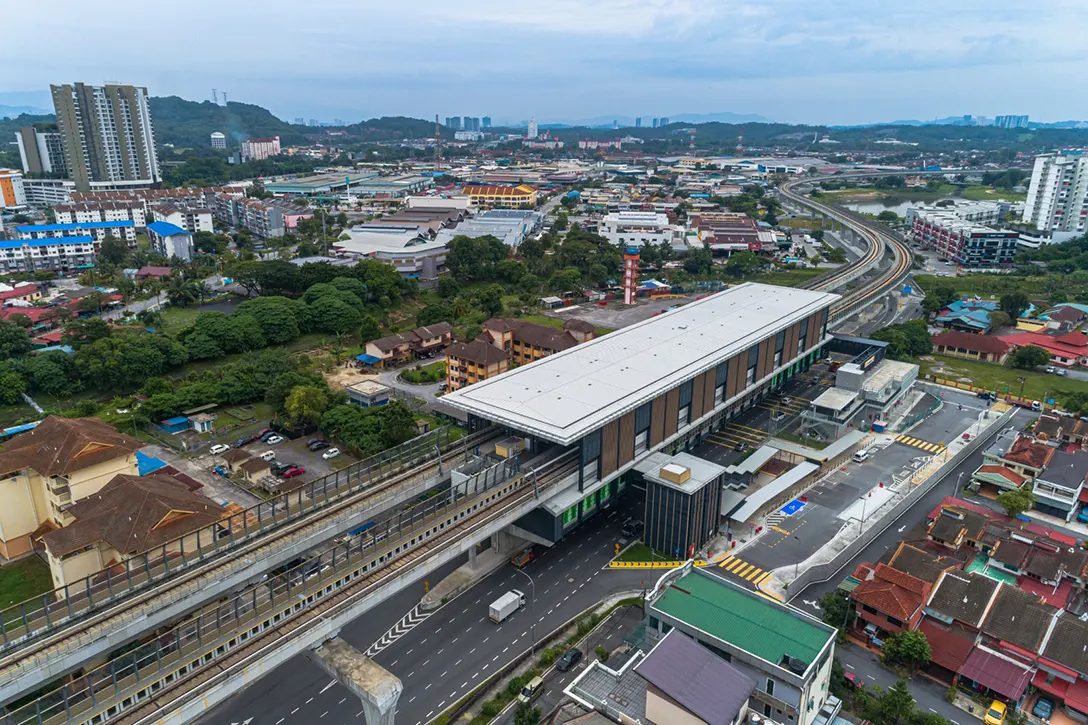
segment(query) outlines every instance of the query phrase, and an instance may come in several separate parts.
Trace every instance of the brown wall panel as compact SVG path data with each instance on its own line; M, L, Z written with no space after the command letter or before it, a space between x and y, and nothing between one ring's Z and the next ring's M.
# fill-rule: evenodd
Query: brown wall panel
M807 319L808 327L806 342L806 349L811 348L816 345L819 339L819 314L814 314Z
M602 430L601 477L603 480L617 469L619 421L612 421L604 426Z
M703 410L703 414L709 413L714 407L714 400L716 384L716 368L713 368L705 373L704 397Z
M665 420L665 395L660 395L653 400L652 405L651 414L650 437L649 446L652 447L664 440Z
M773 350L774 338L768 338L760 343L759 348L759 354L756 378L758 380L763 378L769 374L772 368L773 358Z
M734 357L729 361L726 399L731 398L738 393L744 381L744 374L741 362L742 357L746 357L745 352Z
M800 330L800 323L796 323L788 328L785 339L783 353L783 362L788 361L793 359L796 355L798 341Z
M622 466L634 459L635 412L631 411L622 417L619 422L618 462L618 466Z
M707 383L707 374L704 373L696 376L693 380L693 386L690 419L693 421L701 417L705 413L704 400L704 390Z
M678 429L679 393L679 388L674 388L666 393L665 398L665 436L666 438L676 433Z

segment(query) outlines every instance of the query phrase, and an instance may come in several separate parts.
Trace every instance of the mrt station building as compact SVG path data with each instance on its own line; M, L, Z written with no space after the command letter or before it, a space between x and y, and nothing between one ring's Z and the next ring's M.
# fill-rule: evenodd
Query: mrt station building
M580 464L576 477L515 525L538 540L554 542L610 501L625 487L628 472L656 451L671 455L692 448L741 412L752 407L819 359L830 338L827 327L830 308L839 298L837 294L747 282L459 390L444 397L443 402L467 414L470 431L495 424L527 440L527 459L552 450L577 450Z

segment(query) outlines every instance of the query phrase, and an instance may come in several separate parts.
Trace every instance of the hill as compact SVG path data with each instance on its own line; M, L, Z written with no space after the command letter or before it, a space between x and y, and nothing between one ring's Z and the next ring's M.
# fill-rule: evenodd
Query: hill
M205 148L209 146L209 135L216 130L225 134L229 147L237 147L241 141L250 138L266 138L278 135L284 145L307 143L308 128L284 122L262 107L256 105L230 101L226 106L217 105L209 101L193 102L174 96L164 97L151 97L150 103L156 138L160 144L172 144L177 147Z

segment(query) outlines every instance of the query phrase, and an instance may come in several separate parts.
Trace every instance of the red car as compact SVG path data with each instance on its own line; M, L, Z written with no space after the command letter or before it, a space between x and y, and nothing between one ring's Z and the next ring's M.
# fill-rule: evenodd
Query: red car
M861 688L864 684L858 676L851 672L845 672L844 676L848 688L855 690Z
M294 467L288 469L282 473L282 478L290 478L295 477L301 475L305 473L305 468L299 467Z

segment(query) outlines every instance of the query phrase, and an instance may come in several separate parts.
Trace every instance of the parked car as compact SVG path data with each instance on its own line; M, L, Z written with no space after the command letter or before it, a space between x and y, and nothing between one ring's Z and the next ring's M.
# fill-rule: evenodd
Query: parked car
M272 472L277 475L281 475L285 471L291 468L296 467L296 464L288 462L280 462L272 464L271 468Z
M225 478L230 475L228 470L222 466L217 465L212 469L215 474Z
M281 474L283 478L292 478L303 474L307 471L304 467L294 466L286 470Z
M524 566L535 559L535 552L530 547L514 554L511 558L511 564L519 568Z
M233 448L240 448L248 444L254 440L251 436L247 436L238 439L233 443Z
M739 442L734 445L734 450L738 452L744 452L746 449L746 444L743 442Z
M1007 705L999 700L993 700L989 708L984 717L984 721L985 725L1003 725L1007 714Z
M859 676L851 672L844 672L844 678L848 689L855 690L859 689L865 685Z
M340 453L339 449L334 447L335 448L330 448L323 453L322 456L323 459L328 460L337 457Z
M270 445L275 445L280 443L285 440L283 437L276 434L273 434L263 441Z
M259 458L267 462L270 462L276 458L275 451L269 450L259 454Z
M1048 697L1040 696L1037 700L1032 710L1032 715L1037 718L1045 720L1050 720L1054 707L1054 701Z
M990 391L982 391L977 393L978 397L986 400L993 401L997 401L997 396L994 392Z
M626 538L632 538L641 536L644 528L644 522L638 519L630 518L623 523L621 530L621 535Z
M330 445L327 441L319 439L315 439L308 442L307 445L308 449L315 452L321 450L328 448Z
M274 437L279 437L278 434L273 431L269 430L269 431L262 433L258 435L258 439L262 441L262 442L266 442L270 439Z
M578 664L582 657L582 652L578 649L573 647L568 650L556 664L556 669L561 672L567 672Z
M231 449L231 446L224 444L215 444L210 449L210 453L213 455L219 455L228 451Z

